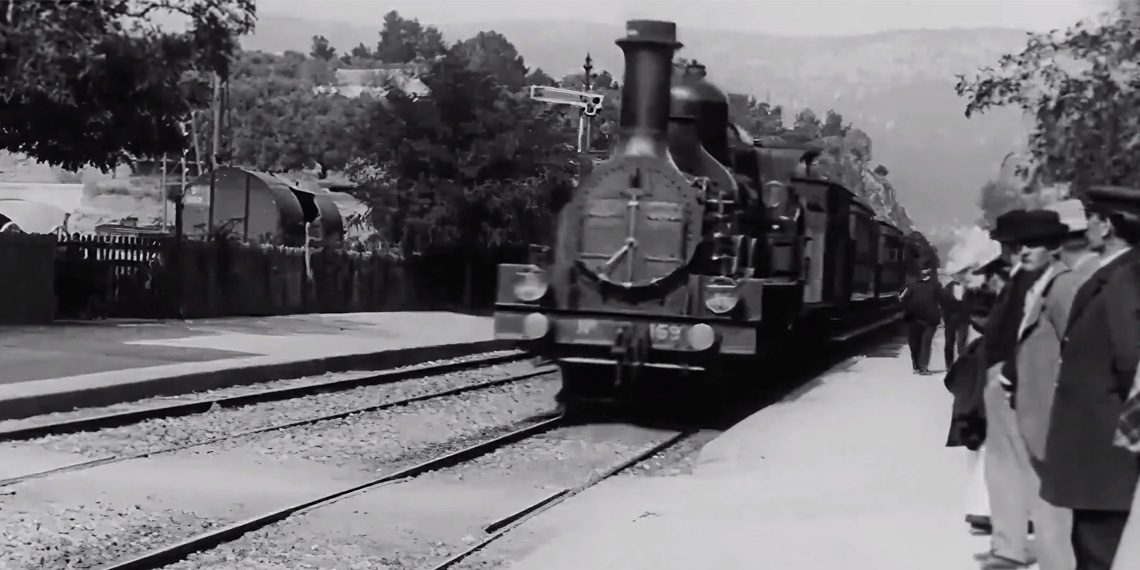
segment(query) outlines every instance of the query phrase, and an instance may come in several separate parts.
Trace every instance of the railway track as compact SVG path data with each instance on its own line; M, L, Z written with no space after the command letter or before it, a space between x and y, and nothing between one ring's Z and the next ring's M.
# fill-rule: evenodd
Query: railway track
M380 411L419 402L471 392L522 381L557 372L556 366L546 366L497 379L460 386L410 397L394 399L376 404L344 410L329 414L322 414L295 421L284 422L254 429L231 433L219 437L132 454L110 456L78 462L0 480L0 487L5 487L28 480L87 469L118 462L140 459L156 455L167 454L258 434L289 429L347 417L356 414ZM355 387L371 385L363 382L386 383L453 371L465 368L450 363L446 365L433 367L427 366L411 370L399 370L400 375L382 374L336 382L328 382L313 386L304 386L302 391L291 388L266 391L237 397L244 398L251 396L264 399L244 400L247 404L284 399L281 393L290 393L305 396L331 391L329 386L334 385L346 390L350 382ZM519 359L518 355L507 355L465 362L473 367L505 362L504 358ZM232 403L235 397L205 401L210 402L227 401ZM211 406L207 406L198 413L209 410ZM123 425L114 420L114 426ZM197 406L202 402L190 402Z
M515 444L568 425L564 416L550 414L511 432L479 442L459 450L443 454L390 474L236 522L130 558L101 566L98 570L153 570L177 563L196 553L208 551L252 533L331 504L352 495L369 491L385 485L406 482L431 472L459 466L512 444ZM451 567L523 524L532 517L620 473L642 461L689 438L695 431L680 431L669 435L610 465L584 483L555 491L485 526L484 537L464 550L429 566L434 570L443 570Z
M211 409L240 407L260 403L284 400L319 394L343 391L366 386L373 386L475 368L518 361L528 357L522 351L513 351L507 354L484 356L471 359L432 364L423 364L365 375L296 386L271 387L251 393L178 402L156 406L149 406L110 413L14 428L0 431L0 442L28 440L51 435L57 435L119 427L154 419L174 417L203 413Z

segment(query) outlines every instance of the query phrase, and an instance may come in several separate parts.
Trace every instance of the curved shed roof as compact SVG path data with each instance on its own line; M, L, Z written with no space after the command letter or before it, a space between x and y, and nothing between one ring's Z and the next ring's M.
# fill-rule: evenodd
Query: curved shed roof
M17 198L5 198L0 200L0 225L11 221L26 233L34 233L45 234L52 233L63 224L67 214L64 210L49 204Z

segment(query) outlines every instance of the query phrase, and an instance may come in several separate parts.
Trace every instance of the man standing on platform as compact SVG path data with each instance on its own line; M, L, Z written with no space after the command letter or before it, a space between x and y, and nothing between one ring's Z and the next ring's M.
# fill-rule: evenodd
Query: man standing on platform
M1077 291L1070 310L1062 350L1062 357L1046 442L1045 464L1042 473L1041 497L1053 505L1073 510L1072 545L1079 570L1110 570L1130 511L1140 469L1140 464L1134 454L1114 445L1114 437L1140 358L1140 292L1134 289L1133 265L1140 262L1140 252L1135 247L1140 241L1140 190L1117 187L1092 187L1086 194L1089 246L1100 252L1099 267Z
M1016 370L1004 366L1013 356L1029 290L1042 274L1048 259L1042 254L1022 252L1041 252L1043 248L1021 246L1037 244L1043 236L1056 231L1060 223L1056 212L1015 210L1000 216L990 238L1002 244L1002 251L1014 264L1010 282L1003 289L987 321L983 339L987 373L984 395L987 435L984 448L985 476L990 501L992 526L991 551L981 557L984 569L991 570L1026 567L1030 559L1028 551L1029 511L1025 480L1028 462L1024 457L1024 446L1006 391Z
M965 351L970 324L971 309L968 304L966 292L966 280L970 267L962 267L953 271L951 280L943 289L940 301L941 305L945 337L944 352L945 368L950 369L957 355L961 355Z
M1011 380L1010 402L1013 407L1021 440L1009 442L1018 467L1024 474L1025 485L1020 491L1036 531L1035 549L1041 570L1071 570L1076 566L1070 539L1072 527L1070 511L1050 505L1040 498L1040 473L1045 455L1045 443L1057 377L1061 343L1068 318L1068 310L1077 289L1088 277L1095 267L1096 255L1088 251L1086 234L1087 224L1081 203L1076 199L1049 206L1048 210L1056 214L1055 230L1041 231L1039 240L1026 240L1022 247L1022 262L1028 264L1039 256L1052 260L1043 274L1028 291L1014 358L1006 363L1003 375Z
M928 263L924 263L919 280L910 284L900 296L904 309L904 318L908 327L908 338L913 370L917 373L925 375L930 374L929 367L933 336L941 319L939 306L940 288L938 282L933 278L934 270Z

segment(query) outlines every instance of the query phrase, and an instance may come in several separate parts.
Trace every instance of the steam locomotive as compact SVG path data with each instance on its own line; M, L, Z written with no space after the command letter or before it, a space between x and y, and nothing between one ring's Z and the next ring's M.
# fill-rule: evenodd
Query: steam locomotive
M729 120L727 95L706 80L705 67L695 63L674 83L673 56L680 45L673 22L635 20L627 22L627 35L615 42L624 51L625 65L621 96L620 141L610 157L587 173L558 217L554 244L525 264L501 264L494 320L496 338L517 340L527 350L555 361L563 372L561 399L566 406L595 402L638 403L658 392L666 378L706 394L723 393L728 380L764 383L763 369L754 366L761 357L807 342L843 339L897 320L912 247L899 229L877 216L847 188L812 171L821 147L755 140Z

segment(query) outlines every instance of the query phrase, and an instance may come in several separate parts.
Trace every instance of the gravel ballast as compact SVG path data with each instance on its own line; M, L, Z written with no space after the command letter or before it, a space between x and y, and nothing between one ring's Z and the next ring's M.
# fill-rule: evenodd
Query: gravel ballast
M4 431L51 423L84 419L103 415L164 406L180 403L192 402L240 396L258 393L271 389L281 389L308 386L339 380L363 378L381 373L395 372L428 367L462 363L492 357L517 353L513 350L505 350L474 354L388 369L339 372L285 379L170 396L159 396L108 406L82 408L63 412L57 412L20 419L0 421L0 431Z
M150 512L138 507L121 508L97 502L79 508L54 505L36 505L33 510L11 506L11 501L5 501L0 509L0 532L5 547L0 549L0 568L7 570L85 569L100 566L136 552L156 547L171 540L186 538L213 528L217 523L184 511L169 510Z
M438 454L457 450L482 437L489 437L519 428L518 422L551 410L558 383L554 374L509 384L280 431L263 433L174 452L155 459L132 460L114 464L114 476L99 467L75 474L76 480L65 483L52 478L29 481L6 488L11 495L0 495L0 529L4 529L7 544L15 545L0 568L14 570L50 568L89 568L182 540L214 526L228 524L266 511L265 505L255 508L245 505L261 479L282 481L282 475L312 468L314 473L334 474L346 483L323 481L324 491L301 495L310 498L350 485L346 481L371 479ZM212 481L197 481L178 470L188 461L207 471ZM255 464L258 478L251 487L232 482L234 477ZM134 474L131 480L116 479L115 491L100 490L99 482L125 474ZM248 568L244 560L240 567L223 558L219 562L221 568ZM305 500L293 490L293 498L275 508ZM326 567L345 568L354 566L338 563ZM170 485L170 477L188 482ZM233 487L218 495L216 487ZM237 458L248 467L235 467Z
M421 568L467 549L484 537L484 526L560 489L576 487L672 434L628 426L606 425L563 428L513 444L457 466L429 473L408 482L369 490L291 518L279 524L255 531L213 550L196 554L166 569L175 570L248 568L259 570L291 570L301 568L365 568L400 569Z
M111 456L129 456L231 436L238 433L336 413L504 378L535 369L530 363L524 361L455 372L437 376L405 380L389 384L362 387L342 392L323 393L294 399L259 403L238 408L218 408L201 414L148 420L131 425L95 431L46 436L32 440L0 443L0 454L7 448L23 447L78 454L93 459Z

